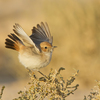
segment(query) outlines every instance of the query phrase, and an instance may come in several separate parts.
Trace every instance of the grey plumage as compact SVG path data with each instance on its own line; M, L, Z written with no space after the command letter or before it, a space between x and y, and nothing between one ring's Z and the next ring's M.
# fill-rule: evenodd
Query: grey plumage
M51 45L53 41L53 37L51 36L49 28L47 23L45 21L45 25L42 21L40 25L38 24L37 23L37 27L33 27L32 31L32 35L30 37L34 43L38 46L40 43L45 41L50 43Z

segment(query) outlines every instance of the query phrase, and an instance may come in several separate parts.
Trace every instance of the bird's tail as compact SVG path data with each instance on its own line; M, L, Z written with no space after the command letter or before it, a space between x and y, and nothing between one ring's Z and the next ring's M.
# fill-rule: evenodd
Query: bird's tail
M14 34L10 33L12 34L8 35L9 38L7 38L5 44L7 45L4 47L8 48L18 51L20 50L21 46L24 46L23 42Z

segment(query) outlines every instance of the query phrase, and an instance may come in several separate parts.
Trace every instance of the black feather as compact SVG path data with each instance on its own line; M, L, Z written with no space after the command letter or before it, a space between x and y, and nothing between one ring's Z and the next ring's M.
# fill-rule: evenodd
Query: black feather
M7 38L5 42L6 46L4 47L9 48L15 50L19 50L18 47L19 49L18 42L19 42L23 45L24 45L22 41L14 34L11 33L11 34L7 36L11 39L9 39Z
M15 43L11 40L7 38L5 44L7 45L4 47L8 48L13 49L15 50L14 45Z

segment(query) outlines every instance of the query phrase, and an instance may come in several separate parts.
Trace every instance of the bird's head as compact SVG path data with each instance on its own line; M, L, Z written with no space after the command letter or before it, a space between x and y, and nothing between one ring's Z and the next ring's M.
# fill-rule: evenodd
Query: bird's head
M56 46L52 46L50 43L46 42L41 42L40 45L41 51L46 52L52 52L55 47L56 49Z

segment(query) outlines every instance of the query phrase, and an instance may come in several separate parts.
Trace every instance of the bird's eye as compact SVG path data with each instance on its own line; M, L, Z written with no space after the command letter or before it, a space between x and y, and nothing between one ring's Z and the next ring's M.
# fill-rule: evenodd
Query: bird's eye
M47 49L47 47L44 48Z

